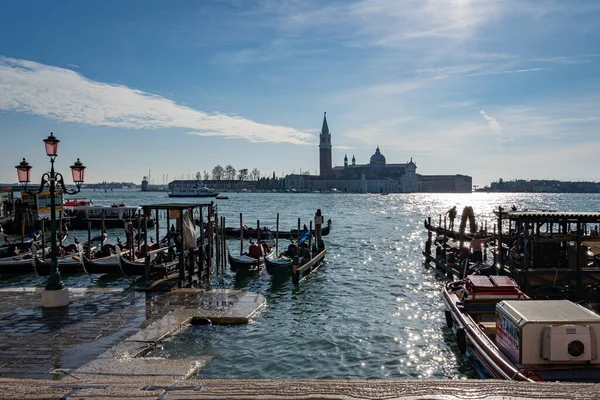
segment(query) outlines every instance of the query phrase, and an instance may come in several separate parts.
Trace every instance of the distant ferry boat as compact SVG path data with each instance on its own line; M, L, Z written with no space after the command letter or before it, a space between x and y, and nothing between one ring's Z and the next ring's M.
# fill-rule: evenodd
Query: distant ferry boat
M201 181L193 180L179 180L171 183L169 189L170 187L170 192L168 194L169 197L215 197L219 195L219 193L205 186Z

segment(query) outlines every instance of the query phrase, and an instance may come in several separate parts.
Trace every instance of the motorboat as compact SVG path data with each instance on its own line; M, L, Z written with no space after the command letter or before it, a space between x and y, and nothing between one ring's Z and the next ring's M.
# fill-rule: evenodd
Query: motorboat
M454 332L459 352L469 358L482 378L530 381L600 382L600 316L582 306L567 300L532 300L518 288L517 283L508 276L469 275L464 279L448 283L443 289L443 296L447 326Z

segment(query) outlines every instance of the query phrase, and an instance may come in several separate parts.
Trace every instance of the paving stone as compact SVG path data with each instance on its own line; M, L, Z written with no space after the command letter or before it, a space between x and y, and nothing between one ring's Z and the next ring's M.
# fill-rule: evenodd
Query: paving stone
M118 360L104 359L97 359L70 373L77 378L109 377L148 377L153 376L164 377L168 377L176 379L186 379L192 375L209 361L212 357L203 357L201 358L172 360L159 358L139 358Z
M192 317L188 315L175 313L172 312L161 319L155 322L141 331L125 340L127 342L144 342L149 343L158 342L168 336L182 329L183 327L188 325Z

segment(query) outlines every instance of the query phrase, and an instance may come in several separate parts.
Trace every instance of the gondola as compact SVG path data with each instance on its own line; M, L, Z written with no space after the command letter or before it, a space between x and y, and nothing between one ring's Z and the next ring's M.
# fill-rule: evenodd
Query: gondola
M168 248L162 248L148 253L151 258L150 271L150 275L165 275L174 267L178 264L178 260L172 261L163 261L168 259ZM139 257L133 260L130 259L128 255L124 252L118 258L122 274L128 276L145 276L146 264L145 257Z
M26 253L10 257L0 258L0 274L23 274L30 273L35 271L33 264L33 258L31 253Z
M290 239L292 240L297 239L298 235L298 230L296 229L292 229L292 230L285 232L287 231L279 231L278 235L280 239ZM327 219L327 225L321 229L321 236L327 236L330 232L332 223L331 219ZM314 237L315 233L314 229L310 232Z
M269 249L266 244L259 245L261 244L252 243L247 254L237 255L232 255L230 251L228 251L228 258L231 270L240 273L259 271L264 266L267 259L272 260L275 256L275 249L273 248Z
M61 274L69 274L84 273L84 268L83 259L80 254L72 254L58 259L58 267ZM46 261L41 260L37 255L35 255L33 264L36 272L39 276L46 276L50 275L51 271L51 262L47 257Z
M96 252L90 252L90 257L88 258L84 252L83 256L85 271L89 274L101 274L120 273L121 271L119 260L119 255L124 251L120 242L115 245L111 244L104 244L100 250Z
M287 251L283 253L278 257L273 259L265 259L265 264L267 272L273 276L288 277L292 277L300 271L306 269L315 270L324 258L325 254L325 250L321 241L321 247L319 250L313 245L310 251L307 245L301 246L299 252L296 245L297 244L290 244ZM296 270L294 270L294 265L296 266Z
M288 239L292 240L297 239L298 233L298 229L293 229L289 231L279 231L278 235L280 239ZM256 229L250 227L244 226L243 229L243 239L255 239L257 235L256 234ZM225 236L233 238L240 238L240 228L226 227L225 230ZM321 233L322 236L326 236L330 233L332 221L329 218L326 226L322 228ZM271 232L269 233L276 237L276 232L267 228L266 226L261 229L261 240L265 240L264 236L266 235L266 232ZM313 236L315 234L314 229L312 232Z
M88 274L100 274L121 273L120 263L119 260L120 254L116 253L108 256L96 258L88 258L83 254L83 258L85 270Z

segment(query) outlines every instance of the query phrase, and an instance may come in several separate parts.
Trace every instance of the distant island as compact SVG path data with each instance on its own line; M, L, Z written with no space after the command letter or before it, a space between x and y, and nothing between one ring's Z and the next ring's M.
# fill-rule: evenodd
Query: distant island
M520 179L509 181L505 181L500 178L498 182L493 182L488 186L480 188L476 188L476 192L514 192L537 193L600 193L600 182L595 182L579 181L575 182L571 181L547 180L524 180Z

